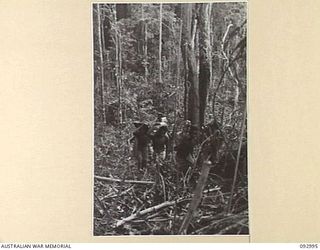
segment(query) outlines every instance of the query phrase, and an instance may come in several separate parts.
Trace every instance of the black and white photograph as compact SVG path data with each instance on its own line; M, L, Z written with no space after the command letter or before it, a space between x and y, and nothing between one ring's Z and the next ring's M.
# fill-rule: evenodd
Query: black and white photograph
M155 2L151 3L92 3L92 17L94 116L93 217L93 236L150 235L249 235L247 143L247 88L247 2L165 3Z

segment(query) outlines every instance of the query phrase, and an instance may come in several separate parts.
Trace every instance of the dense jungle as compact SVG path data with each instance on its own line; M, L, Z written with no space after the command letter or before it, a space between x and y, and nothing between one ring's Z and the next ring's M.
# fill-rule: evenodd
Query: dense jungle
M249 234L247 161L247 3L229 2L225 3L195 3L93 4L93 23L94 103L94 202L93 206L94 236L120 235L230 235Z

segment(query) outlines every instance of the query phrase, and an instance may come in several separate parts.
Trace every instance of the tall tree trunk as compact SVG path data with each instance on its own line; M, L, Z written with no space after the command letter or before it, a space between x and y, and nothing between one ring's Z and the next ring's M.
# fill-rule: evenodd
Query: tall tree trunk
M210 62L210 81L208 89L210 90L214 90L213 77L213 69L217 70L218 69L213 62L213 51L215 50L214 46L215 46L214 40L213 21L213 4L211 3L209 3L209 26L210 44L209 52ZM212 91L209 91L208 96L207 102L210 102L210 111L211 109L212 111L211 106L212 95L213 95ZM212 112L209 112L210 118L213 118L214 116L215 115L210 113Z
M174 103L174 124L176 124L177 118L177 113L179 108L180 98L179 90L180 88L180 68L181 52L181 48L182 30L182 21L180 21L179 28L179 37L178 46L176 50L177 52L177 70L175 86L175 90L176 90L174 98L175 98ZM176 133L176 125L174 125L174 127L172 137L172 142L176 141L175 140Z
M210 35L209 30L210 32L209 19L209 3L200 3L199 20L199 47L200 51L199 52L200 56L199 65L199 99L200 103L199 104L200 108L199 112L200 118L199 116L200 127L204 124L206 104L208 89L210 82L210 60L211 62L210 55Z
M148 25L149 24L145 23L145 26L144 31L145 29L144 38L144 63L145 79L146 84L148 81L148 73L149 75L148 68L148 45L147 47L148 41Z
M213 51L212 46L213 36L212 27L213 29L212 20L212 3L209 3L209 19L208 32L210 41L209 48L209 53L210 71L210 77L209 90L212 86L213 78L213 69L212 56L213 58L212 51Z
M114 20L116 28L115 37L115 41L116 61L116 84L118 92L118 121L121 125L122 121L122 114L121 95L121 84L122 76L121 78L122 73L121 70L122 72L121 44L121 36L120 32L119 27L117 24L117 9L115 5L114 12Z
M162 51L162 3L160 3L159 20L159 82L162 83L162 57L161 59Z
M142 25L142 29L143 33L142 34L144 38L143 39L143 58L144 73L145 83L149 82L148 81L148 45L147 47L148 39L148 24L144 16L144 5L143 3L141 7L142 15L142 21L143 21Z
M196 20L193 15L192 23L193 23L191 36L190 45L188 52L189 54L188 58L190 83L190 88L188 104L189 105L188 112L188 118L195 126L199 126L200 125L199 118L200 118L199 113L199 87L198 68L197 51L197 35L198 31L197 24L197 20Z
M230 22L224 35L222 41L221 45L222 51L224 58L226 61L227 69L229 74L233 80L234 82L235 95L234 98L234 104L232 112L229 115L229 123L231 123L232 117L239 106L239 102L240 88L239 86L240 84L232 71L229 60L227 50L226 52L227 43L226 41L229 34L230 29L233 25L232 22Z
M227 211L227 214L230 214L231 210L232 201L237 177L239 164L241 152L243 138L244 136L246 124L247 110L247 106L245 106L245 108L243 112L243 118L241 128L240 138L239 139L239 143L237 155L235 168L234 173L233 181L231 190L231 194L229 199Z
M109 18L105 18L104 10L100 8L101 24L101 35L102 49L103 67L103 72L104 86L104 90L106 94L109 92L108 87L108 78L106 73L108 72L108 65L105 64L108 64L108 58L105 57L107 51L106 46L106 41L105 24L105 20ZM107 117L106 118L107 120Z
M99 49L100 68L101 82L101 95L103 119L103 123L106 124L106 118L105 99L105 88L104 69L104 61L103 54L102 35L102 28L101 16L100 5L98 4L97 3L98 21L98 31Z
M181 4L183 20L182 45L181 47L182 51L183 58L185 65L185 90L188 97L188 109L186 106L187 112L187 117L194 125L199 126L199 83L197 73L197 68L195 54L194 40L191 38L195 38L196 26L196 22L193 18L192 12L194 4L188 4ZM193 33L192 30L192 22L193 24ZM187 89L189 86L189 91Z
M111 20L108 18L104 18L103 21L103 30L104 44L104 48L106 51L110 51L113 47L114 43L112 40L111 25ZM109 4L105 4L102 6L111 8L111 5ZM107 16L108 15L104 9L102 13L104 12Z
M118 75L119 73L118 80L119 78L118 85L118 92L119 98L118 96L119 102L119 122L121 125L123 121L122 106L122 49L121 45L122 43L121 38L121 34L119 30L118 39L118 62L119 68Z
M176 87L175 85L176 90L178 90L178 88L180 85L180 67L181 61L180 63L181 55L181 49L182 31L182 21L180 21L179 30L179 38L177 52L177 68L176 83ZM179 100L178 95L178 91L177 91L175 97L175 103L177 103L177 97ZM175 114L177 110L176 104L175 105Z

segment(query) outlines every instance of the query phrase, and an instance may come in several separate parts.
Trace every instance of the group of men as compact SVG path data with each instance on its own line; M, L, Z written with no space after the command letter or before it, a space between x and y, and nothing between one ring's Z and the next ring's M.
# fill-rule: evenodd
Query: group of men
M150 125L138 122L134 123L136 129L133 133L133 137L131 141L134 143L134 155L137 161L139 169L145 169L151 160L155 164L160 164L168 157L170 145L174 144L175 158L178 171L185 174L190 166L194 163L193 154L193 149L197 141L197 127L192 125L190 121L185 121L181 130L176 136L175 141L173 141L172 135L169 131L167 118L160 114L155 123Z
M238 152L238 149L227 148L225 141L226 134L222 134L221 125L215 121L211 121L200 129L192 124L189 120L184 121L179 130L174 136L169 130L167 118L160 114L153 124L147 124L138 122L134 123L136 128L134 132L131 141L134 145L133 149L135 158L137 161L139 169L151 168L164 165L165 161L170 155L174 155L175 165L175 169L180 179L185 176L191 166L195 166L194 149L201 141L206 143L201 145L201 155L199 163L204 159L208 159L212 162L219 163L222 158L224 162L220 167L215 169L215 174L228 178L232 177L234 173L235 156ZM245 147L241 152L239 164L239 171L246 175L246 170L247 163L246 155L247 151ZM227 135L232 133L228 131Z

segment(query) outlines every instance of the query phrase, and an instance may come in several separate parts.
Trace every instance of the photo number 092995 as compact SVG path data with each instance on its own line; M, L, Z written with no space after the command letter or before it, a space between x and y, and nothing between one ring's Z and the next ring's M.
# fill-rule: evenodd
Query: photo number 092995
M247 161L247 4L243 2L209 3L156 3L130 4L98 3L92 4L94 105L94 140L93 235L98 236L131 235L249 235Z
M317 249L318 248L318 244L313 244L307 243L309 244L304 243L299 245L301 247L299 248L306 249Z

